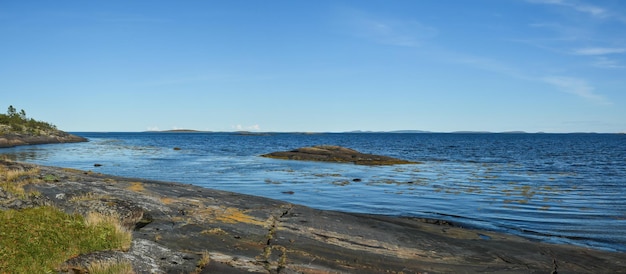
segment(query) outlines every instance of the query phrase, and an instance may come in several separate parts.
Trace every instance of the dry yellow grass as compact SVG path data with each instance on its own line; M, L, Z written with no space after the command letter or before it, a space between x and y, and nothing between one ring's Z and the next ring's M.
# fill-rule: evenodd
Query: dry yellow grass
M135 274L135 273L129 260L121 260L117 261L110 261L96 262L92 262L87 269L87 273L94 274Z
M246 223L261 226L266 226L270 225L269 220L259 220L254 217L250 215L246 214L246 211L231 207L206 207L192 210L189 215L196 221L204 222L208 221L211 222L215 221L232 224L237 223Z
M94 212L90 212L85 218L85 222L87 226L96 227L100 225L111 225L114 229L114 234L111 241L115 242L117 247L118 245L122 251L126 251L130 249L132 238L132 232L123 226L117 216L106 215Z
M36 175L40 173L40 168L32 168L24 170L22 169L9 169L4 166L0 166L0 187L6 191L11 193L17 196L22 198L27 196L31 193L27 193L24 187L29 184L38 182L39 180Z
M69 201L73 202L86 201L99 199L108 197L107 196L107 195L92 193L94 192L89 192L79 195L72 196L69 200Z
M129 187L127 187L127 189L133 191L137 192L141 192L145 190L145 189L142 183L140 182L131 182Z
M202 272L202 270L208 266L210 262L211 261L209 252L206 250L204 250L199 261L198 260L197 266L194 272L191 273L198 273Z
M223 213L216 216L216 220L226 223L240 223L238 222L252 224L263 226L267 224L265 221L260 221L255 219L251 216L246 214L241 210L236 208L226 208Z
M212 229L207 229L200 232L201 234L210 235L227 235L228 233L220 228L210 228Z
M172 204L172 203L176 202L176 200L172 198L168 197L161 197L160 200L163 204L168 205Z

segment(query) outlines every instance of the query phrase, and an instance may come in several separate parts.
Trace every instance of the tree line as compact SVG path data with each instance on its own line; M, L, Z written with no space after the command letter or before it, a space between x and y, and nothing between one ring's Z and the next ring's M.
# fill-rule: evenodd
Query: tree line
M10 105L7 110L6 114L0 114L0 133L9 133L9 131L17 133L21 133L40 134L46 131L56 131L57 129L55 125L42 121L38 121L32 118L28 118L25 111L22 109L18 112L16 108Z

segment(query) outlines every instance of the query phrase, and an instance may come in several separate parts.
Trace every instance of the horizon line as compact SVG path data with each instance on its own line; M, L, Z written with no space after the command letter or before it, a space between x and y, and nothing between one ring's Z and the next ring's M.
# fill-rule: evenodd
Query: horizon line
M279 134L283 133L312 134L339 134L343 133L364 134L384 133L399 134L626 134L626 131L620 132L599 132L587 131L559 132L548 132L542 131L532 132L511 130L513 131L475 131L471 130L449 131L438 131L416 130L383 130L379 131L369 130L332 131L248 131L244 130L226 131L197 130L191 129L173 129L171 130L154 130L132 131L67 131L70 132L82 132L105 133L233 133L257 135L260 134Z

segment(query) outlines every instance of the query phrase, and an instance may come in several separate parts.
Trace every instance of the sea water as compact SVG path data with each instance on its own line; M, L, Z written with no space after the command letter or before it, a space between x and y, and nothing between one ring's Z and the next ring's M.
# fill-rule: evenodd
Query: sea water
M0 153L16 160L46 165L67 167L115 175L185 183L216 189L267 197L321 209L400 216L443 219L461 226L509 233L544 242L572 244L626 253L626 135L614 134L448 134L336 133L314 134L162 133L99 133L79 132L74 134L90 139L85 143L39 145L0 149ZM323 144L344 146L365 153L385 155L420 162L416 164L389 166L362 166L347 164L268 159L258 156L267 153Z

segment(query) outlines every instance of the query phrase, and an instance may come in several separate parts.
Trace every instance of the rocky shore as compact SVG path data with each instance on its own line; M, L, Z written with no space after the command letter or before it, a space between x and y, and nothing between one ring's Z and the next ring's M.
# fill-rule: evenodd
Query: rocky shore
M61 131L56 132L44 135L20 134L18 133L0 134L0 148L13 147L15 146L41 144L60 143L87 142L87 139Z
M39 192L24 199L0 189L0 210L15 209L45 205L52 205L67 212L84 214L91 211L120 216L124 224L133 230L133 241L129 252L105 251L81 255L67 261L59 271L70 273L83 271L86 265L95 260L129 260L136 273L187 273L198 271L197 264L203 253L208 255L211 261L198 273L479 273L626 273L626 254L600 251L580 247L533 242L519 237L491 232L460 228L448 223L429 220L323 211L270 199L214 190L183 184L116 177L86 171L33 165L8 161L0 161L6 168L27 170L37 168L39 180L26 186L26 190Z

